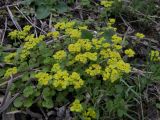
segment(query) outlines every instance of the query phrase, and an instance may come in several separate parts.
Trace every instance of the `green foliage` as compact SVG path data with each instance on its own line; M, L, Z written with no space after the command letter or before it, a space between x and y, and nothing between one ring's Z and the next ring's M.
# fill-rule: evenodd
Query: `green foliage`
M21 93L19 97L14 101L13 106L18 109L22 109L29 108L33 106L36 106L44 108L48 111L48 109L54 109L58 107L65 106L69 108L75 118L80 119L85 119L88 109L92 107L93 114L96 110L96 117L87 116L91 119L96 119L98 120L111 118L116 119L132 119L137 115L130 110L140 105L138 101L141 102L143 95L142 95L148 85L152 83L157 82L160 78L160 66L154 61L146 60L145 67L140 69L144 70L145 72L139 75L133 68L136 66L137 62L129 62L134 60L137 58L131 58L124 51L129 43L123 38L119 36L111 21L108 17L121 14L130 9L134 16L136 11L140 11L146 15L151 15L156 11L155 4L151 1L147 2L136 0L131 1L130 5L124 5L122 1L116 0L112 0L113 2L112 6L107 7L100 2L94 2L90 0L81 0L77 3L73 0L68 0L64 2L64 0L25 0L24 4L35 9L37 19L44 19L54 12L53 16L62 15L67 16L71 16L76 13L81 12L82 15L86 15L84 11L88 11L87 15L91 13L95 14L97 16L97 20L95 23L94 18L90 18L84 17L88 20L80 21L77 20L69 21L65 18L60 19L61 22L57 22L56 16L53 18L55 31L42 35L32 36L32 29L25 33L25 30L19 31L14 31L9 33L9 37L13 40L12 47L19 47L14 53L4 52L5 47L0 48L0 61L6 64L2 70L0 67L0 83L8 79L5 76L6 72L9 68L16 67L16 72L11 71L8 75L13 75L14 79L17 75L21 75L21 77L15 80L10 89L11 94ZM87 29L85 23L89 24L91 29ZM160 110L159 103L158 101L155 105ZM125 40L126 44L122 44L122 40ZM144 8L148 10L144 12ZM7 55L9 59L5 59ZM101 22L102 19L106 22Z

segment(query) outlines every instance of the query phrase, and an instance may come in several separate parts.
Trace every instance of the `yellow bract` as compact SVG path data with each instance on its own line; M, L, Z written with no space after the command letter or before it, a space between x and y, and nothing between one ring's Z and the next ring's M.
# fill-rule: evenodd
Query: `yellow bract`
M11 68L7 69L7 70L4 75L5 78L7 78L11 76L12 75L16 74L17 73L17 69L18 68L15 67Z
M73 112L82 112L83 109L82 105L81 105L79 100L78 99L74 99L76 100L71 104L70 110Z
M62 59L66 58L67 55L65 51L63 50L59 50L61 51L58 51L53 55L54 59L58 60L62 60Z
M136 33L135 36L140 39L144 38L146 36L144 34L140 33Z
M101 1L101 5L103 5L107 10L111 8L113 3L113 1L109 1L103 0Z
M115 44L121 44L122 40L122 38L118 36L116 34L112 36L112 42Z
M156 62L160 61L160 52L157 50L152 50L150 54L150 57L151 61L155 61Z
M84 82L81 78L79 74L77 72L73 72L70 76L70 80L68 81L70 81L70 85L73 85L75 89L77 89L81 88L82 85L83 87Z
M47 33L48 38L49 37L58 38L60 34L58 31L55 31Z
M129 57L134 57L135 53L132 49L127 49L126 51L125 49L125 54Z
M87 74L89 74L91 76L95 76L101 73L101 66L97 64L94 64L89 67L89 68L85 70Z
M67 71L66 70L64 71L58 70L60 71L57 71L53 76L53 80L54 78L53 82L53 86L58 89L61 90L62 89L66 89L67 86L69 86L69 75Z
M33 34L29 35L25 38L25 40L27 42L25 42L22 50L20 56L21 60L23 60L30 54L30 50L33 48L42 41L45 37L44 35L40 35L39 37L35 38Z
M50 79L51 81L52 77L52 76L47 73L43 72L40 72L36 74L35 77L36 78L38 79L38 83L41 85L47 85Z
M14 30L14 31L9 33L9 37L13 40L20 39L25 39L25 38L28 34L30 30L32 27L33 26L27 25L22 29L24 30L20 31Z
M16 53L12 53L8 54L8 55L4 57L4 62L9 63L11 63L13 58L16 56Z
M92 108L88 108L83 114L83 116L84 120L91 120L96 118L96 113L94 109Z

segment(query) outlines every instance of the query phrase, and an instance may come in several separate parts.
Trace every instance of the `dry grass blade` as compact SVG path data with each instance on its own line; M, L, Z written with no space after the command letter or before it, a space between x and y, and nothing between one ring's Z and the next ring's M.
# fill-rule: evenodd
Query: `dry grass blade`
M6 7L8 12L11 19L13 23L16 27L18 30L22 30L22 29L16 20L15 20L13 15L11 11L7 5Z
M3 45L5 35L7 28L7 23L8 21L6 17L5 23L5 27L4 32L2 38L1 45Z
M31 25L41 31L46 34L46 32L31 22L23 13L16 5L15 7L22 15Z

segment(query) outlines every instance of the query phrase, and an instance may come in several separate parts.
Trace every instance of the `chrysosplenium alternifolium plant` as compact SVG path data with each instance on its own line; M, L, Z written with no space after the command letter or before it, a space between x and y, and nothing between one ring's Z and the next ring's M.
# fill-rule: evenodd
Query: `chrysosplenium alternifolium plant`
M15 66L6 68L6 72L3 78L5 79L9 79L11 75L16 76L22 75L14 83L11 89L12 93L19 91L22 91L20 96L14 101L14 106L21 109L30 107L36 101L37 105L42 107L49 108L47 109L65 105L67 103L71 103L69 105L70 111L81 114L85 119L92 119L96 118L96 112L93 106L94 102L86 102L85 97L86 89L92 87L91 84L104 85L108 85L104 83L108 83L112 84L122 78L124 74L129 74L131 71L131 65L123 58L132 57L136 54L131 48L123 50L122 43L123 38L116 34L116 28L112 27L115 21L114 19L110 19L108 25L102 30L96 32L88 29L87 26L78 24L74 21L66 22L59 22L54 25L55 31L50 32L46 35L40 35L39 37L35 37L35 35L30 33L31 26L25 26L22 31L14 31L8 34L12 40L19 40L23 42L17 52L7 54L4 58L4 63L11 63ZM19 102L23 100L23 103Z

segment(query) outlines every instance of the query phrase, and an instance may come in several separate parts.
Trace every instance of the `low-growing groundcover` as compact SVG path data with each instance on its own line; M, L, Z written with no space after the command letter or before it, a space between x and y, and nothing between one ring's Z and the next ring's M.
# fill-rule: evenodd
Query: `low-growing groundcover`
M149 38L160 34L154 32L159 30L158 21L159 8L157 1L147 0L146 1L132 0L125 1L121 0L43 0L25 0L23 1L19 0L19 5L8 5L6 9L10 15L5 18L5 30L2 29L2 39L0 49L0 111L3 120L14 116L14 119L62 120L140 120L158 120L160 117L160 65L159 38L154 37L156 40ZM19 26L18 29L22 27L21 32L12 25ZM139 29L132 32L132 27ZM0 10L5 8L7 6L1 6ZM21 23L24 19L28 21ZM149 33L145 35L140 32ZM13 23L11 25L10 16ZM1 21L3 23L4 16ZM110 16L114 17L109 19ZM17 9L20 14L17 13ZM1 30L0 37L1 39Z
M115 27L112 27L115 22L115 19L109 19L107 26L103 27L99 30L90 30L85 24L79 24L76 20L70 21L59 22L54 25L55 30L43 35L35 36L32 32L32 26L27 25L20 31L15 30L9 33L10 40L20 43L20 47L14 52L10 53L2 52L1 55L2 56L1 61L5 64L1 70L1 80L4 81L8 80L13 83L10 87L11 96L17 96L10 107L10 111L19 110L24 110L27 108L31 108L34 106L45 109L45 111L55 110L58 108L64 107L63 119L82 119L86 120L99 119L111 119L105 116L114 117L114 119L126 118L127 119L135 119L136 115L130 111L131 106L129 102L134 102L139 99L139 93L133 88L127 84L127 80L131 80L133 73L135 72L133 68L135 67L130 61L136 54L132 48L128 48L128 42L117 34ZM157 51L152 51L149 55L149 59L158 63L160 60L160 53ZM144 38L144 34L138 33L134 36L138 39ZM0 51L4 51L2 47Z

